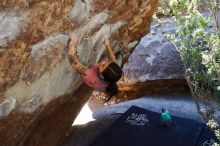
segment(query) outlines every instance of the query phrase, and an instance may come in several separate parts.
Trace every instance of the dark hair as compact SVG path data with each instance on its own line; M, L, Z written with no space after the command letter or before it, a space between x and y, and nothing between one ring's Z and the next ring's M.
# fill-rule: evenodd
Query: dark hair
M120 67L114 62L110 63L108 67L102 72L102 76L104 77L104 81L112 83L116 83L121 77L122 75L122 71Z
M113 83L110 83L106 88L106 90L109 97L110 95L110 98L113 96L118 94L118 88L117 84Z

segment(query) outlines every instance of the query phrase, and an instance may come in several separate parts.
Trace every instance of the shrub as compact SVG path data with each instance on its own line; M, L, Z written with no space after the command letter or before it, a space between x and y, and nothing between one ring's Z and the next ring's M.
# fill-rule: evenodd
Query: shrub
M213 119L215 115L215 109L219 107L216 103L220 103L220 27L218 23L218 16L219 0L173 0L167 1L161 0L162 5L159 9L163 14L163 16L171 16L177 24L178 30L178 38L171 34L168 36L170 39L180 52L185 68L186 75L186 79L190 88L196 103L198 111L203 118L213 130L215 130L216 135L220 140L220 134L219 127ZM210 29L210 24L213 23L214 25L212 29ZM205 14L210 14L210 16L205 16ZM214 128L210 125L215 125ZM165 8L162 6L167 6Z

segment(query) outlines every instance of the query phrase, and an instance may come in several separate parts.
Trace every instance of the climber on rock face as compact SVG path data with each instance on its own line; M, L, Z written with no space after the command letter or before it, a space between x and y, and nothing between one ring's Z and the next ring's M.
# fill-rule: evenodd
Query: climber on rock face
M116 63L115 55L110 46L109 41L106 37L104 43L104 44L107 50L108 55L109 57L109 61L100 61L99 63L95 64L88 68L80 63L78 59L76 49L77 41L78 39L76 34L72 32L71 37L71 39L69 44L68 55L69 60L71 67L77 71L82 77L83 81L89 86L97 90L107 94L109 98L109 100L112 96L117 95L118 91L118 87L116 83L121 77L122 75L122 71L121 69Z

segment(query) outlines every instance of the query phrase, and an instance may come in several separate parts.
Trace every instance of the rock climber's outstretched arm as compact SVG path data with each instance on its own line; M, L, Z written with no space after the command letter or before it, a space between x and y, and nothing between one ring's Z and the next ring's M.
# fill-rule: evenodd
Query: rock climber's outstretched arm
M107 50L107 52L111 62L115 62L116 61L114 53L111 47L110 46L109 40L106 38L105 39L104 44Z
M68 58L71 65L72 66L73 65L77 65L75 64L79 63L76 52L76 46L78 39L75 33L72 33L71 36L70 40L68 46L69 44L68 53Z
M79 62L76 52L76 46L78 38L77 37L75 33L72 33L71 36L71 40L69 44L68 55L68 57L71 67L76 70L79 74L84 75L84 73L87 69L86 67Z

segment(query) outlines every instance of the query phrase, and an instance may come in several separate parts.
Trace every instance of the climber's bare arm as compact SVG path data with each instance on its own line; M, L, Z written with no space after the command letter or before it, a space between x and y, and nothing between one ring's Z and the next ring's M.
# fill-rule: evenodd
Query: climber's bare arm
M85 72L87 68L79 62L78 58L76 53L77 53L76 51L77 37L75 33L72 33L71 38L71 40L69 44L68 53L68 57L71 67L76 70L79 74L84 75L84 71Z
M110 44L109 41L106 37L105 40L104 44L107 50L107 52L111 62L115 62L116 61L114 53L111 47L110 48Z
M71 38L68 45L69 45L68 48L69 46L68 51L68 58L71 65L74 64L72 65L77 65L75 64L79 63L77 56L76 47L78 39L75 33L72 33L71 36Z
M71 67L73 65L77 65L79 63L78 59L76 55L70 54L68 52L68 59L70 63Z

